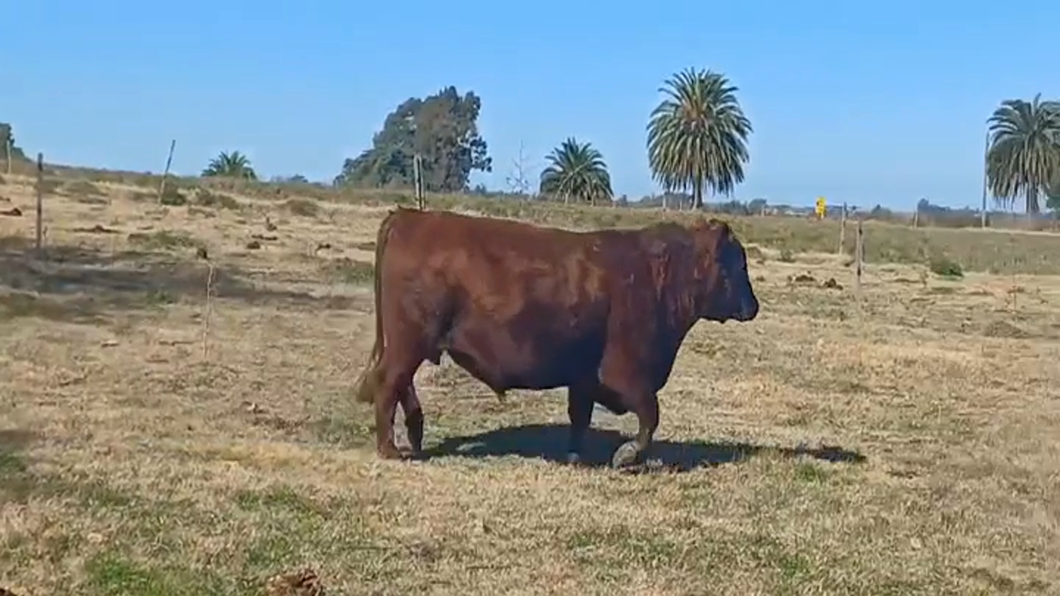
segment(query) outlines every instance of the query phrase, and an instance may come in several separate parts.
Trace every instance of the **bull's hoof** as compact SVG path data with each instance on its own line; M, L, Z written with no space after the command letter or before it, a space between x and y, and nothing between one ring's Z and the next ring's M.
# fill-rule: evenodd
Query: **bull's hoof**
M577 465L581 463L582 459L580 455L576 452L569 452L566 457L566 463L570 465Z
M377 457L384 460L398 460L405 459L405 455L392 444L387 446L377 447Z
M401 459L412 461L421 461L425 459L425 455L422 449L417 449L409 447L400 448Z
M631 441L620 446L613 455L612 460L612 468L622 468L636 463L638 457L640 452L635 442Z

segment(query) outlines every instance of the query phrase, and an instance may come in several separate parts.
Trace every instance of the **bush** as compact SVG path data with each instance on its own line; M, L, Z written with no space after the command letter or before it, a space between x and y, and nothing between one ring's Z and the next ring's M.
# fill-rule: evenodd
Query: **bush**
M183 206L187 205L188 201L186 197L178 188L172 187L167 183L166 187L159 201L162 205L171 206Z
M948 257L943 256L939 256L932 259L929 263L929 269L934 273L942 277L955 278L963 278L963 270L960 264L956 261Z
M307 217L314 217L318 215L320 209L318 203L309 199L290 199L283 204L292 214Z
M230 195L218 193L214 193L209 190L204 188L199 188L196 193L196 203L201 206L206 207L219 207L232 210L238 210L241 206L240 202Z

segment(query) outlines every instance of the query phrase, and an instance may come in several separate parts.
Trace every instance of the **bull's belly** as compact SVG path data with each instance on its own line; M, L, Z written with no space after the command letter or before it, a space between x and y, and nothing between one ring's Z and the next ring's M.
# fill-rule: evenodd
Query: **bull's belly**
M498 393L514 389L533 390L545 390L568 386L589 375L595 375L598 369L599 358L587 358L587 354L570 354L568 350L558 349L546 354L540 352L530 357L506 357L504 353L490 352L478 354L463 350L456 346L451 346L446 351L455 363L463 368L473 377L482 382Z

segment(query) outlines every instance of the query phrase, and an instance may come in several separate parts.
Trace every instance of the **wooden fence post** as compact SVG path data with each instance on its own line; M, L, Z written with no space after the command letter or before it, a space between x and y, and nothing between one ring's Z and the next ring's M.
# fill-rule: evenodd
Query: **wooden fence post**
M839 239L837 251L837 254L842 254L845 242L845 229L847 218L847 205L844 201L842 208L840 222Z
M164 191L169 170L171 166L171 162L175 147L175 139L173 139L170 146L166 163L160 184L160 187L158 193L158 201L161 202Z
M864 239L863 228L863 223L860 215L857 219L855 251L855 265L856 269L855 274L855 288L857 299L860 305L862 290L862 280L864 252L863 239Z
M36 199L35 246L36 254L39 259L42 255L42 246L43 234L42 221L43 203L44 179L43 154L39 152L37 156L37 195Z
M418 153L413 156L414 184L414 191L417 207L418 209L423 210L426 208L422 176L422 158Z

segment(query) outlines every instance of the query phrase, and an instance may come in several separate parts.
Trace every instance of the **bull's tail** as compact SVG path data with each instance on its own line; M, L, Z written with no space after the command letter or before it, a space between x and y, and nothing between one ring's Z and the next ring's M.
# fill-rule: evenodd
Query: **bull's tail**
M356 401L366 403L373 403L382 375L380 365L384 344L384 337L381 307L382 295L382 271L383 257L397 211L392 211L382 221L378 230L375 251L374 274L374 294L375 338L369 357L356 383L355 397Z

